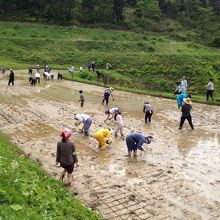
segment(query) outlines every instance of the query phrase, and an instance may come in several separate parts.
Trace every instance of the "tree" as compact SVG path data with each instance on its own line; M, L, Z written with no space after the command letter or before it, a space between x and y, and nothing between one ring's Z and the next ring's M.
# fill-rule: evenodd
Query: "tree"
M160 18L161 12L159 6L159 2L156 0L138 0L137 3L137 9L136 13L138 17L148 18L152 19L156 19L156 20Z
M113 0L113 14L115 22L116 23L118 23L118 21L122 21L123 17L123 12L124 0Z

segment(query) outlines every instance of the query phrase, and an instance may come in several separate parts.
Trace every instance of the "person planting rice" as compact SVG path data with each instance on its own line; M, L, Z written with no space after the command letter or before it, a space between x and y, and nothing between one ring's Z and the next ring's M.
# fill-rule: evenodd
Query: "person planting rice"
M119 136L118 135L119 130L121 135L123 137L124 137L123 130L123 125L124 127L122 118L121 113L116 113L114 117L114 119L116 122L118 126L117 127L115 131L115 137Z
M99 148L102 150L106 148L107 144L111 144L111 142L110 137L112 133L112 129L106 129L102 128L104 129L100 129L95 133L94 137L99 143Z
M102 104L103 105L105 101L107 106L109 102L109 98L111 95L113 102L114 100L112 93L114 90L115 89L111 87L107 89L104 91L103 99Z
M122 112L118 109L120 108L115 107L110 109L106 111L105 112L106 116L107 114L107 118L103 121L106 122L107 120L111 120L116 114L118 114Z
M180 122L179 129L181 130L186 119L188 121L189 125L190 125L192 130L194 129L193 123L192 122L192 118L190 112L192 108L192 103L190 98L185 98L184 100L183 98L184 105L183 103L182 108L181 110L182 114Z
M80 130L86 135L90 134L89 133L89 129L92 123L92 119L89 115L85 114L74 114L74 119L78 121L74 123L76 124L74 125L79 126L82 122L83 124L83 128Z
M64 169L60 178L62 181L65 177L67 173L67 180L65 184L67 186L71 186L71 185L73 178L72 174L74 169L75 163L78 167L78 159L76 153L75 146L73 142L69 140L69 139L72 134L70 130L68 129L64 129L60 134L60 135L62 138L62 140L61 141L57 143L56 162L56 164L60 163L60 166Z
M128 151L128 155L126 156L131 156L133 150L133 155L136 156L137 156L137 150L145 151L142 147L143 143L150 144L153 139L153 137L151 136L145 136L139 133L135 132L131 133L126 137L126 143Z
M151 122L151 118L153 114L153 109L152 105L148 102L144 102L143 112L145 113L145 122L147 125L147 121L148 119L149 123Z

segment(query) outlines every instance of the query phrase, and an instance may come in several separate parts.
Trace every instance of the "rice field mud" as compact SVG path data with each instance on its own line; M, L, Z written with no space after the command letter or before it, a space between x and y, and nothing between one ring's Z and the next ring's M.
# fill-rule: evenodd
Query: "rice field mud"
M101 105L102 97L104 88L75 82L56 80L56 75L53 81L42 81L40 85L32 86L28 83L26 71L15 71L15 86L7 87L7 77L0 75L0 125L1 131L7 134L30 157L39 162L46 171L58 179L62 170L60 167L55 166L56 146L59 136L59 131L66 127L73 130L72 138L77 148L80 165L74 173L74 181L70 191L91 208L100 212L105 219L130 219L134 220L157 219L220 219L220 107L193 103L192 115L195 130L191 130L186 121L183 130L178 130L179 121L181 114L177 107L175 100L171 100L119 91L114 91L115 102L111 101L109 107L118 107L122 110L125 127L125 135L132 131L138 131L154 137L155 141L145 147L146 153L139 153L137 158L126 158L127 151L124 139L119 136L118 138L112 137L112 145L102 151L97 148L97 143L94 138L83 136L74 125L73 113L85 113L94 116L91 135L101 127L117 127L113 121L103 122L106 116L103 112L108 108ZM148 101L153 104L154 112L151 124L144 124L143 101ZM79 101L79 89L84 90L85 106L81 109Z

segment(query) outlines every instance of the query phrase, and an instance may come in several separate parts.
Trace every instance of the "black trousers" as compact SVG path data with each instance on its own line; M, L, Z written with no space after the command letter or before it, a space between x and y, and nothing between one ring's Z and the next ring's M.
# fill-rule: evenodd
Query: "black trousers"
M58 80L61 79L61 81L63 77L62 74L58 74L58 79L57 77Z
M148 110L145 114L145 123L147 123L147 119L150 123L151 122L151 118L153 113L151 111L151 114Z
M209 99L209 95L212 99L213 102L214 100L213 95L214 91L215 90L207 90L206 98L207 102Z
M186 120L187 120L191 128L191 129L195 129L194 128L192 121L191 115L187 116L181 116L180 125L179 124L179 129L182 129L183 125L185 121Z
M14 85L14 79L9 79L8 84L9 87L12 82L13 87Z
M36 77L36 82L39 83L40 83L40 77Z
M106 105L108 105L109 101L109 97L104 97L102 102L102 106L106 100Z

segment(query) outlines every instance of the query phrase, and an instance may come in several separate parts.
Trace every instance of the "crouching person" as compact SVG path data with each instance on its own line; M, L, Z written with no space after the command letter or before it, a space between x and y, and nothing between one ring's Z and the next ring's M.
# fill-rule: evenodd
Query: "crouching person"
M112 129L101 129L97 131L94 136L95 138L99 143L99 148L102 150L106 148L107 144L111 144L111 142L110 137L112 133Z
M78 126L82 123L81 122L83 123L83 128L81 129L82 131L85 135L89 135L89 129L92 123L92 119L89 115L83 114L74 114L74 119L78 121L74 124L77 126Z
M28 79L32 86L36 84L36 81L35 77L31 76L28 78Z
M61 132L60 135L62 138L62 140L61 141L57 143L56 164L60 163L60 166L64 169L60 178L62 181L65 177L67 173L67 180L65 184L67 186L71 186L72 181L73 179L72 175L74 168L75 163L78 167L78 159L76 153L75 146L73 142L69 140L69 139L72 134L70 130L68 129L63 129L65 130Z
M145 151L142 147L143 143L150 144L153 139L153 137L151 136L145 136L139 133L135 132L131 133L126 137L126 143L128 151L128 156L131 156L133 150L134 156L137 156L137 150Z

